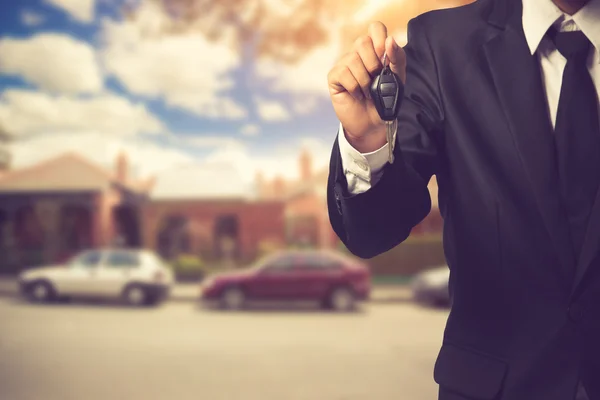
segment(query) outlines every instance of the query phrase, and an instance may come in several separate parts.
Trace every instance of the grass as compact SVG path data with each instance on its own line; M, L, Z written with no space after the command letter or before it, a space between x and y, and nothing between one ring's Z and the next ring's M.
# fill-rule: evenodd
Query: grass
M372 285L408 285L411 280L413 276L395 275L377 275L372 277Z

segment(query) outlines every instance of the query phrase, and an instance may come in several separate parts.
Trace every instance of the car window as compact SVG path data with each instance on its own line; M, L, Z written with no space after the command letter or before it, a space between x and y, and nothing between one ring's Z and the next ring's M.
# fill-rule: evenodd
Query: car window
M289 270L294 266L294 256L285 254L287 255L278 256L268 261L264 268L270 272L284 271Z
M69 264L80 267L92 268L97 266L102 258L102 253L98 251L89 251L75 257Z
M327 269L332 269L338 267L339 262L333 258L328 256L324 254L313 254L309 253L298 256L298 262L296 263L300 269L309 269L313 270L316 269L320 270Z
M139 265L139 257L137 253L126 251L113 251L108 254L106 261L106 266L111 267L117 268L126 267L133 267Z

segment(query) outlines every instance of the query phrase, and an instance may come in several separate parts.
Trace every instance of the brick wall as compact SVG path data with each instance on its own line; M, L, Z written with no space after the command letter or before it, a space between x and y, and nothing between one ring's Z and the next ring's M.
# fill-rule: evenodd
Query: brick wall
M192 244L192 251L199 253L208 252L212 249L216 221L220 216L231 215L237 217L238 225L238 234L241 258L245 260L253 258L257 253L259 243L263 240L285 240L284 204L278 201L248 202L242 200L222 201L199 201L174 201L152 202L146 204L142 207L141 218L143 242L144 247L156 250L157 246L157 235L161 227L161 222L170 216L181 216L185 217L193 233Z

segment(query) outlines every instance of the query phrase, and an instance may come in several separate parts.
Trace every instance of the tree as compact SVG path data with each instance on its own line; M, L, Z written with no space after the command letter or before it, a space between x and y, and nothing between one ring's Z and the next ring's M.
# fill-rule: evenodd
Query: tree
M143 1L157 3L170 20L162 32L167 35L199 31L212 40L222 40L227 39L241 52L250 51L256 58L269 57L281 62L292 63L298 61L312 49L329 41L336 30L348 38L355 37L357 33L363 31L370 20L379 19L391 24L395 30L397 26L405 27L408 20L418 14L432 9L468 3L473 0L412 0L408 2L385 0L379 1L382 5L368 21L356 21L355 15L370 0L137 0L128 4L124 11L127 18L136 18L136 13Z
M194 31L200 31L208 38L214 40L231 39L232 44L240 51L251 49L255 57L267 56L286 62L298 61L308 50L329 41L329 33L335 25L349 16L363 0L145 0L159 4L170 20L163 34L178 34ZM144 0L139 0L128 4L124 11L127 18L136 18L136 12Z

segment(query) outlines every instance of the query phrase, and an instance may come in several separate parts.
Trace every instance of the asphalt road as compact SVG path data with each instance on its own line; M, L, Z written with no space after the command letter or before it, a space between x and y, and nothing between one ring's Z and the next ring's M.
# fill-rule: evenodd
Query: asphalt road
M258 310L235 313L224 313L204 309L190 303L168 303L157 309L141 310L109 305L77 304L38 306L7 298L0 298L0 400L189 400L433 400L437 394L437 387L432 378L433 364L439 348L447 311L424 309L411 304L369 305L356 314L340 315L310 310Z

